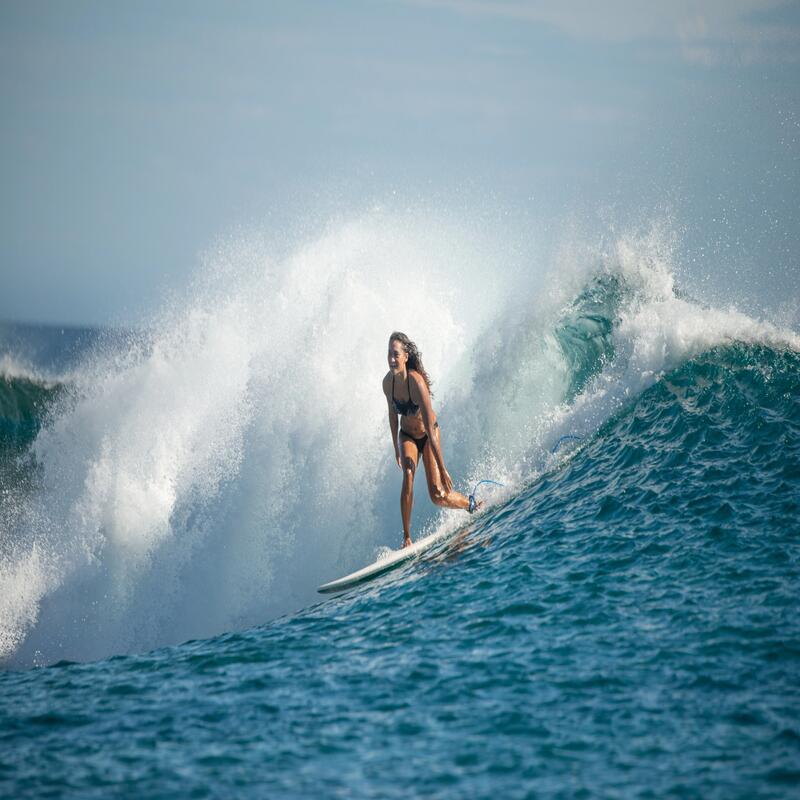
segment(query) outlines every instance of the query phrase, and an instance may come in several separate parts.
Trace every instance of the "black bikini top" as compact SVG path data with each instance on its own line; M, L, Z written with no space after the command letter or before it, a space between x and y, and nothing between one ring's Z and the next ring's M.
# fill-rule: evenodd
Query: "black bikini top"
M392 392L392 399L395 411L402 416L413 416L419 413L419 405L414 403L411 399L410 394L410 377L408 384L409 397L408 401L400 401L395 398L394 392L396 375L393 375Z

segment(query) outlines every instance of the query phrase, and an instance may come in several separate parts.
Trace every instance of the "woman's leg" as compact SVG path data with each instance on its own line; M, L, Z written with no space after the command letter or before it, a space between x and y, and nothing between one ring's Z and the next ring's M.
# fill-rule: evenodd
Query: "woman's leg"
M419 451L414 441L401 434L398 439L401 451L401 460L403 472L403 481L400 501L404 535L403 548L412 544L410 533L411 516L413 505L413 488L415 473L418 461Z
M452 490L448 493L444 492L438 467L433 454L433 449L427 441L422 452L422 456L430 497L433 503L442 507L469 510L469 499L464 495ZM436 435L440 449L442 448L440 430L437 426L430 435Z

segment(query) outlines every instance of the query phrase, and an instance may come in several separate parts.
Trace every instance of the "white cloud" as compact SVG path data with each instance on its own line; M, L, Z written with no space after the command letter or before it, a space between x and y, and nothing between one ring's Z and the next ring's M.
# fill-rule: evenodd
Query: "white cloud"
M786 0L673 0L653 3L640 0L609 0L601 4L593 0L495 0L403 0L413 6L446 9L466 16L483 16L551 26L574 39L612 43L631 43L654 40L675 47L686 60L710 63L729 58L740 60L795 60L800 42L800 29L757 21L758 15L786 7Z

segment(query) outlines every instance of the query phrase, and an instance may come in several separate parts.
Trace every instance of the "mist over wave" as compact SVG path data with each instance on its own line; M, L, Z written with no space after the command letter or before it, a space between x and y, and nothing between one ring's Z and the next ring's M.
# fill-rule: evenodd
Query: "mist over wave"
M481 228L430 217L398 216L379 210L330 227L300 245L279 252L256 234L223 242L209 255L192 291L170 303L143 333L102 344L76 370L30 449L38 474L32 490L12 493L3 508L0 571L0 657L12 666L101 658L256 624L313 602L317 584L372 559L378 546L400 544L399 485L380 388L389 331L404 330L419 344L432 377L448 468L462 491L482 476L503 480L511 493L551 463L550 448L561 435L574 432L588 439L617 411L669 370L714 347L736 341L800 350L798 334L736 312L707 307L677 292L670 237L657 227L643 235L617 236L594 248L569 242L549 261ZM425 497L422 481L415 495L414 534L462 520L455 512L437 512Z

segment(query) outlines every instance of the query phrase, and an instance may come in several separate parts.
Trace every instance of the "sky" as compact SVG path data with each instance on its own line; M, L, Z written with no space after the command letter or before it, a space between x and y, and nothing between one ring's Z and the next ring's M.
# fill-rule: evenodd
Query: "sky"
M669 3L524 0L307 0L248 2L108 2L4 0L0 14L0 320L69 324L128 324L192 278L204 253L221 236L242 226L273 232L301 217L356 213L371 202L488 203L526 220L592 217L609 208L623 220L665 212L678 223L686 256L713 260L719 282L732 270L744 284L763 284L776 302L800 291L800 2L776 0L673 0Z

